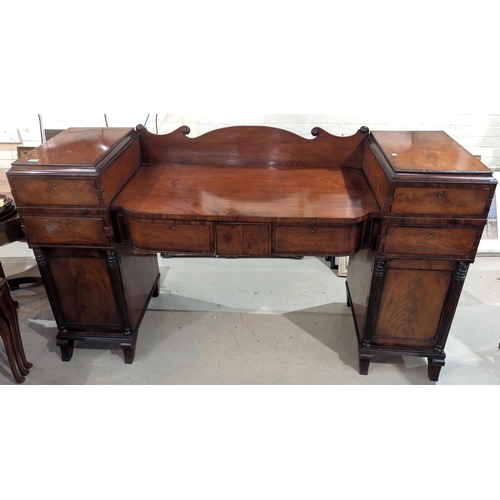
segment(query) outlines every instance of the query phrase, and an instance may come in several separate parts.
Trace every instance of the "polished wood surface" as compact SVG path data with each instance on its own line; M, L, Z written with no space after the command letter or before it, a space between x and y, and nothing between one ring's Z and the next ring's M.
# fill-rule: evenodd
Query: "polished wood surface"
M242 221L254 220L255 222L307 220L312 223L352 224L380 215L380 210L360 168L285 168L214 166L173 166L165 164L142 167L118 197L112 204L113 210L121 210L133 217L209 220Z
M38 167L49 166L74 166L94 168L98 162L106 156L110 150L134 130L130 128L69 128L48 141L40 147L32 151L13 163L13 167L20 169L25 166L36 170Z
M264 166L283 167L304 166L317 167L360 166L362 161L363 145L368 130L365 126L355 135L347 137L336 137L319 128L313 128L311 139L303 138L293 133L272 127L252 126L235 126L216 130L195 138L188 137L190 130L185 126L170 134L164 135L156 135L139 126L143 158L146 163L165 163L171 165L195 165L218 166L222 165L245 166Z
M29 374L33 364L27 361L20 333L17 312L17 304L12 300L7 281L3 276L0 280L0 337L3 341L8 360L14 379L17 383L24 383L25 377Z
M17 241L24 238L21 222L18 214L16 214L0 222L0 246ZM5 170L0 169L0 194L11 197L11 190L7 178Z
M306 255L351 256L346 286L357 335L360 373L366 375L376 354L426 356L430 380L437 381L446 358L444 349L469 266L474 260L496 186L492 173L447 135L440 132L370 132L365 127L352 137L336 137L316 128L311 139L270 127L228 127L192 139L186 127L163 136L152 134L139 125L136 132L130 129L65 131L56 142L33 153L34 164L16 162L8 175L23 223L41 271L59 331L56 339L64 361L72 359L74 341L116 342L122 348L126 364L133 362L139 326L151 297L158 293L158 264L155 252L213 257L301 257ZM43 158L54 165L37 165Z
M371 135L385 153L387 159L396 172L429 172L436 173L441 172L454 174L469 173L488 173L489 169L444 132L428 132L424 131L408 132L374 131Z

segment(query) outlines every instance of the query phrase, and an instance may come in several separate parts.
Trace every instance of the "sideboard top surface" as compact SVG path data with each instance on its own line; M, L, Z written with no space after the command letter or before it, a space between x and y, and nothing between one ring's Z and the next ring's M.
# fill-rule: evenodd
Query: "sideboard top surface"
M123 209L126 213L140 218L155 217L161 218L180 217L209 218L215 220L219 217L249 218L302 220L307 219L322 219L343 224L359 222L368 218L381 216L379 207L361 170L356 168L317 168L311 167L277 168L246 166L173 166L166 164L142 166L111 206L116 210Z
M395 131L373 131L371 134L383 152L394 171L398 173L432 173L479 174L483 175L491 172L487 167L444 132L432 131L415 131L411 132Z
M12 164L12 171L24 171L27 167L36 170L45 167L60 167L74 166L98 171L100 163L112 154L112 150L120 145L123 140L133 132L134 128L69 128L54 137L41 146L30 152Z

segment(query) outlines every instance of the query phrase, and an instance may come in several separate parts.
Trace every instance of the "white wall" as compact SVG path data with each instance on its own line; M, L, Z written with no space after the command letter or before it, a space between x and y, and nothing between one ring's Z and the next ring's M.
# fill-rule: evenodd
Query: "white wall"
M313 127L319 126L335 135L349 135L355 133L363 124L374 130L444 130L474 155L481 155L483 163L492 169L500 171L500 114L452 114L448 113L432 114L403 113L395 114L273 114L211 114L158 114L158 127L160 133L168 133L183 125L191 126L191 135L196 136L220 127L232 125L264 125L284 128L305 137L311 137L310 133ZM17 146L38 146L41 142L38 114L24 114L0 116L0 141L5 140L12 136L19 136L19 143L0 143L0 167L8 168L17 155ZM81 115L43 114L42 118L45 128L62 129L77 126L105 126L104 115L95 113ZM148 113L123 113L107 115L109 126L135 126L140 123L145 124ZM149 130L156 132L156 114L151 114L147 126Z

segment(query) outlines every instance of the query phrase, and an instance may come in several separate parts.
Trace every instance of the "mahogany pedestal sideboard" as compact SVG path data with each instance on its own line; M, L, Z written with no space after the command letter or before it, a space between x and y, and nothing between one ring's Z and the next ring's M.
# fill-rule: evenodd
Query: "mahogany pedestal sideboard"
M360 373L366 375L375 353L428 357L429 379L436 381L445 362L445 345L469 266L474 260L496 186L492 172L443 132L370 132L365 126L351 137L337 137L315 127L311 140L271 127L228 127L191 139L187 126L167 135L154 135L139 125L136 130L129 128L71 128L14 163L8 175L28 243L33 248L59 330L57 340L64 362L72 358L74 341L113 341L121 345L126 363L133 362L140 324L151 297L158 294L159 272L157 254L238 257L350 256L346 301L352 310L359 348Z

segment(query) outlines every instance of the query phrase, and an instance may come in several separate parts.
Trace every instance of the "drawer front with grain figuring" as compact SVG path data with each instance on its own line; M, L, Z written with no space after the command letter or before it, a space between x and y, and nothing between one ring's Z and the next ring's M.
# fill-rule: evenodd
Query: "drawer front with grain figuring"
M357 252L361 248L362 234L362 224L357 224L352 226L330 227L300 227L276 226L274 233L274 240L273 253L279 255L334 255L338 256L351 255Z
M414 214L431 215L435 214L444 215L469 216L486 216L486 211L490 194L490 189L472 189L430 188L397 187L394 192L394 197L391 210L392 214Z
M37 217L27 216L23 218L23 229L30 245L63 245L86 246L109 246L108 236L109 232L105 226L104 220L100 218L71 218Z
M271 232L269 224L216 224L216 251L219 256L266 256L270 255L270 236Z
M95 180L89 179L68 180L52 178L53 179L33 179L27 180L23 179L11 178L10 183L17 205L21 207L25 206L30 207L34 206L53 207L79 206L84 207L99 207L101 204L100 193L97 189Z
M400 227L388 226L383 252L387 254L408 255L443 256L470 257L477 243L478 229L471 229L419 227Z
M133 247L142 250L148 250L162 252L204 254L214 254L213 231L213 223L195 222L190 223L171 220L149 220L129 219L127 222L130 241Z

